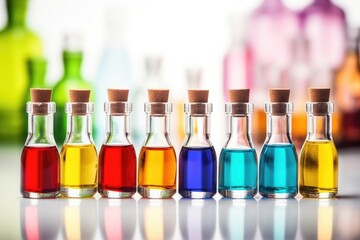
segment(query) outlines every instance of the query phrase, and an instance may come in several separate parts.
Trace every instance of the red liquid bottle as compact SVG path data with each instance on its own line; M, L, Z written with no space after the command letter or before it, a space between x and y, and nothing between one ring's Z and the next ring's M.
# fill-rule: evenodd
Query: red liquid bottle
M105 107L107 130L105 141L101 148L99 156L99 168L98 191L103 197L114 198L126 198L131 197L136 191L136 155L134 147L128 138L129 134L129 117L131 110L131 103L127 103L128 95L128 90L108 89L109 101L105 103Z
M59 155L53 135L53 115L55 111L55 102L50 102L52 90L48 89L31 89L31 102L27 102L28 122L28 135L21 157L21 193L23 197L30 198L50 198L55 197L59 192Z

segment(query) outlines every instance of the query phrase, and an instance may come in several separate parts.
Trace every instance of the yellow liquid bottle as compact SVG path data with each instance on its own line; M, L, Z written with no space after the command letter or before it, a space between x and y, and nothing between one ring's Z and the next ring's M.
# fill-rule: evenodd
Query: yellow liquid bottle
M172 103L168 103L168 98L169 90L148 90L150 102L145 103L145 111L147 115L147 134L145 142L140 152L138 160L138 191L143 198L171 198L176 192L176 168L177 164L175 151L170 141L169 136L170 114L172 111Z
M70 97L71 101L66 103L67 123L67 134L66 139L60 154L60 179L61 193L63 197L77 198L88 197L92 197L97 191L97 175L98 161L96 149L92 137L92 123L93 103L88 102L90 90L70 90Z
M331 198L336 196L338 189L338 160L337 151L331 135L331 116L334 107L332 102L328 102L329 90L324 99L321 98L325 89L310 89L310 95L313 91L313 97L312 101L306 103L306 108L308 116L308 131L307 138L302 148L300 155L300 169L299 178L300 193L303 197L318 198Z

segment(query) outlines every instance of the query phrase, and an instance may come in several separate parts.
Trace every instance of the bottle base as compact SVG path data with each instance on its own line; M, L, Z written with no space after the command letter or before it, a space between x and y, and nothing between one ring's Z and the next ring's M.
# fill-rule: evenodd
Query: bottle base
M112 198L116 199L125 198L130 198L135 194L135 190L134 192L126 192L114 191L110 190L98 189L99 194L103 197L106 198Z
M96 194L97 190L97 188L73 188L61 187L61 188L60 192L62 197L69 198L87 198L92 197Z
M179 193L183 198L190 198L197 199L212 198L215 194L215 192L206 192L196 191L180 190Z
M267 193L259 192L259 194L263 197L267 198L282 199L293 198L298 194L296 193Z
M223 190L219 190L219 192L223 197L228 198L242 199L247 198L252 198L256 195L256 191L255 189L251 190L237 190L221 189Z
M139 194L144 198L151 198L158 199L171 198L176 192L176 190L174 189L156 189L152 188L144 187L139 186L138 189Z
M322 193L316 192L300 192L301 195L305 198L315 198L322 199L335 198L337 194L337 192L326 192Z
M59 191L47 193L42 193L32 192L22 191L21 193L24 198L31 198L35 199L48 198L56 198L59 193Z

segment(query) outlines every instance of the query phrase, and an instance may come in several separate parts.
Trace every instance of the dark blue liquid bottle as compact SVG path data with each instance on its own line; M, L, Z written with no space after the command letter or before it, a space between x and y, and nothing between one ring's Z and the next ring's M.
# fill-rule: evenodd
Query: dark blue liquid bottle
M216 192L216 155L215 151L213 147L199 148L194 148L182 147L179 158L179 193L184 197L190 197L198 195L196 194L203 195L206 197L212 197Z
M264 196L269 196L284 195L288 197L294 197L297 193L297 157L295 148L293 144L265 144L262 150L260 157L260 166L259 189L260 194Z

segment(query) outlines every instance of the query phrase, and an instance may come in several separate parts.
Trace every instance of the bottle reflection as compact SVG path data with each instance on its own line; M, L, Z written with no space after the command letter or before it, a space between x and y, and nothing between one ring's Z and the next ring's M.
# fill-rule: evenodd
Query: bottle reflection
M21 230L23 239L56 239L59 233L61 221L60 206L59 200L55 199L40 199L42 200L34 199L29 199L23 198L20 200L21 210Z
M258 213L259 225L262 237L265 239L294 239L296 235L298 220L298 203L296 199L261 199L259 202L259 208Z
M183 239L196 239L198 240L203 239L212 239L214 235L216 226L216 201L213 199L185 199L183 198L179 200L179 215L180 227L181 235Z
M360 239L360 202L358 198L349 198L347 199L343 198L338 201L335 206L335 210L336 214L338 220L336 220L335 225L335 234L334 239Z
M97 225L97 203L95 198L89 198L87 199L69 199L63 200L63 214L64 218L63 227L63 237L67 239L93 239L96 231Z
M103 239L133 239L135 230L136 222L136 203L135 199L112 199L101 198L99 201L100 228Z
M336 219L334 216L334 208L337 200L331 199L300 199L300 207L301 211L300 218L300 228L302 237L306 239L334 239L333 233L334 221Z
M172 239L174 232L176 224L176 200L172 199L140 199L138 203L139 213L139 225L142 237L142 238L147 239L161 240L162 239Z
M222 198L219 202L219 208L218 212L219 218L219 223L221 234L224 239L254 239L256 231L257 223L257 203L255 199L232 199Z

